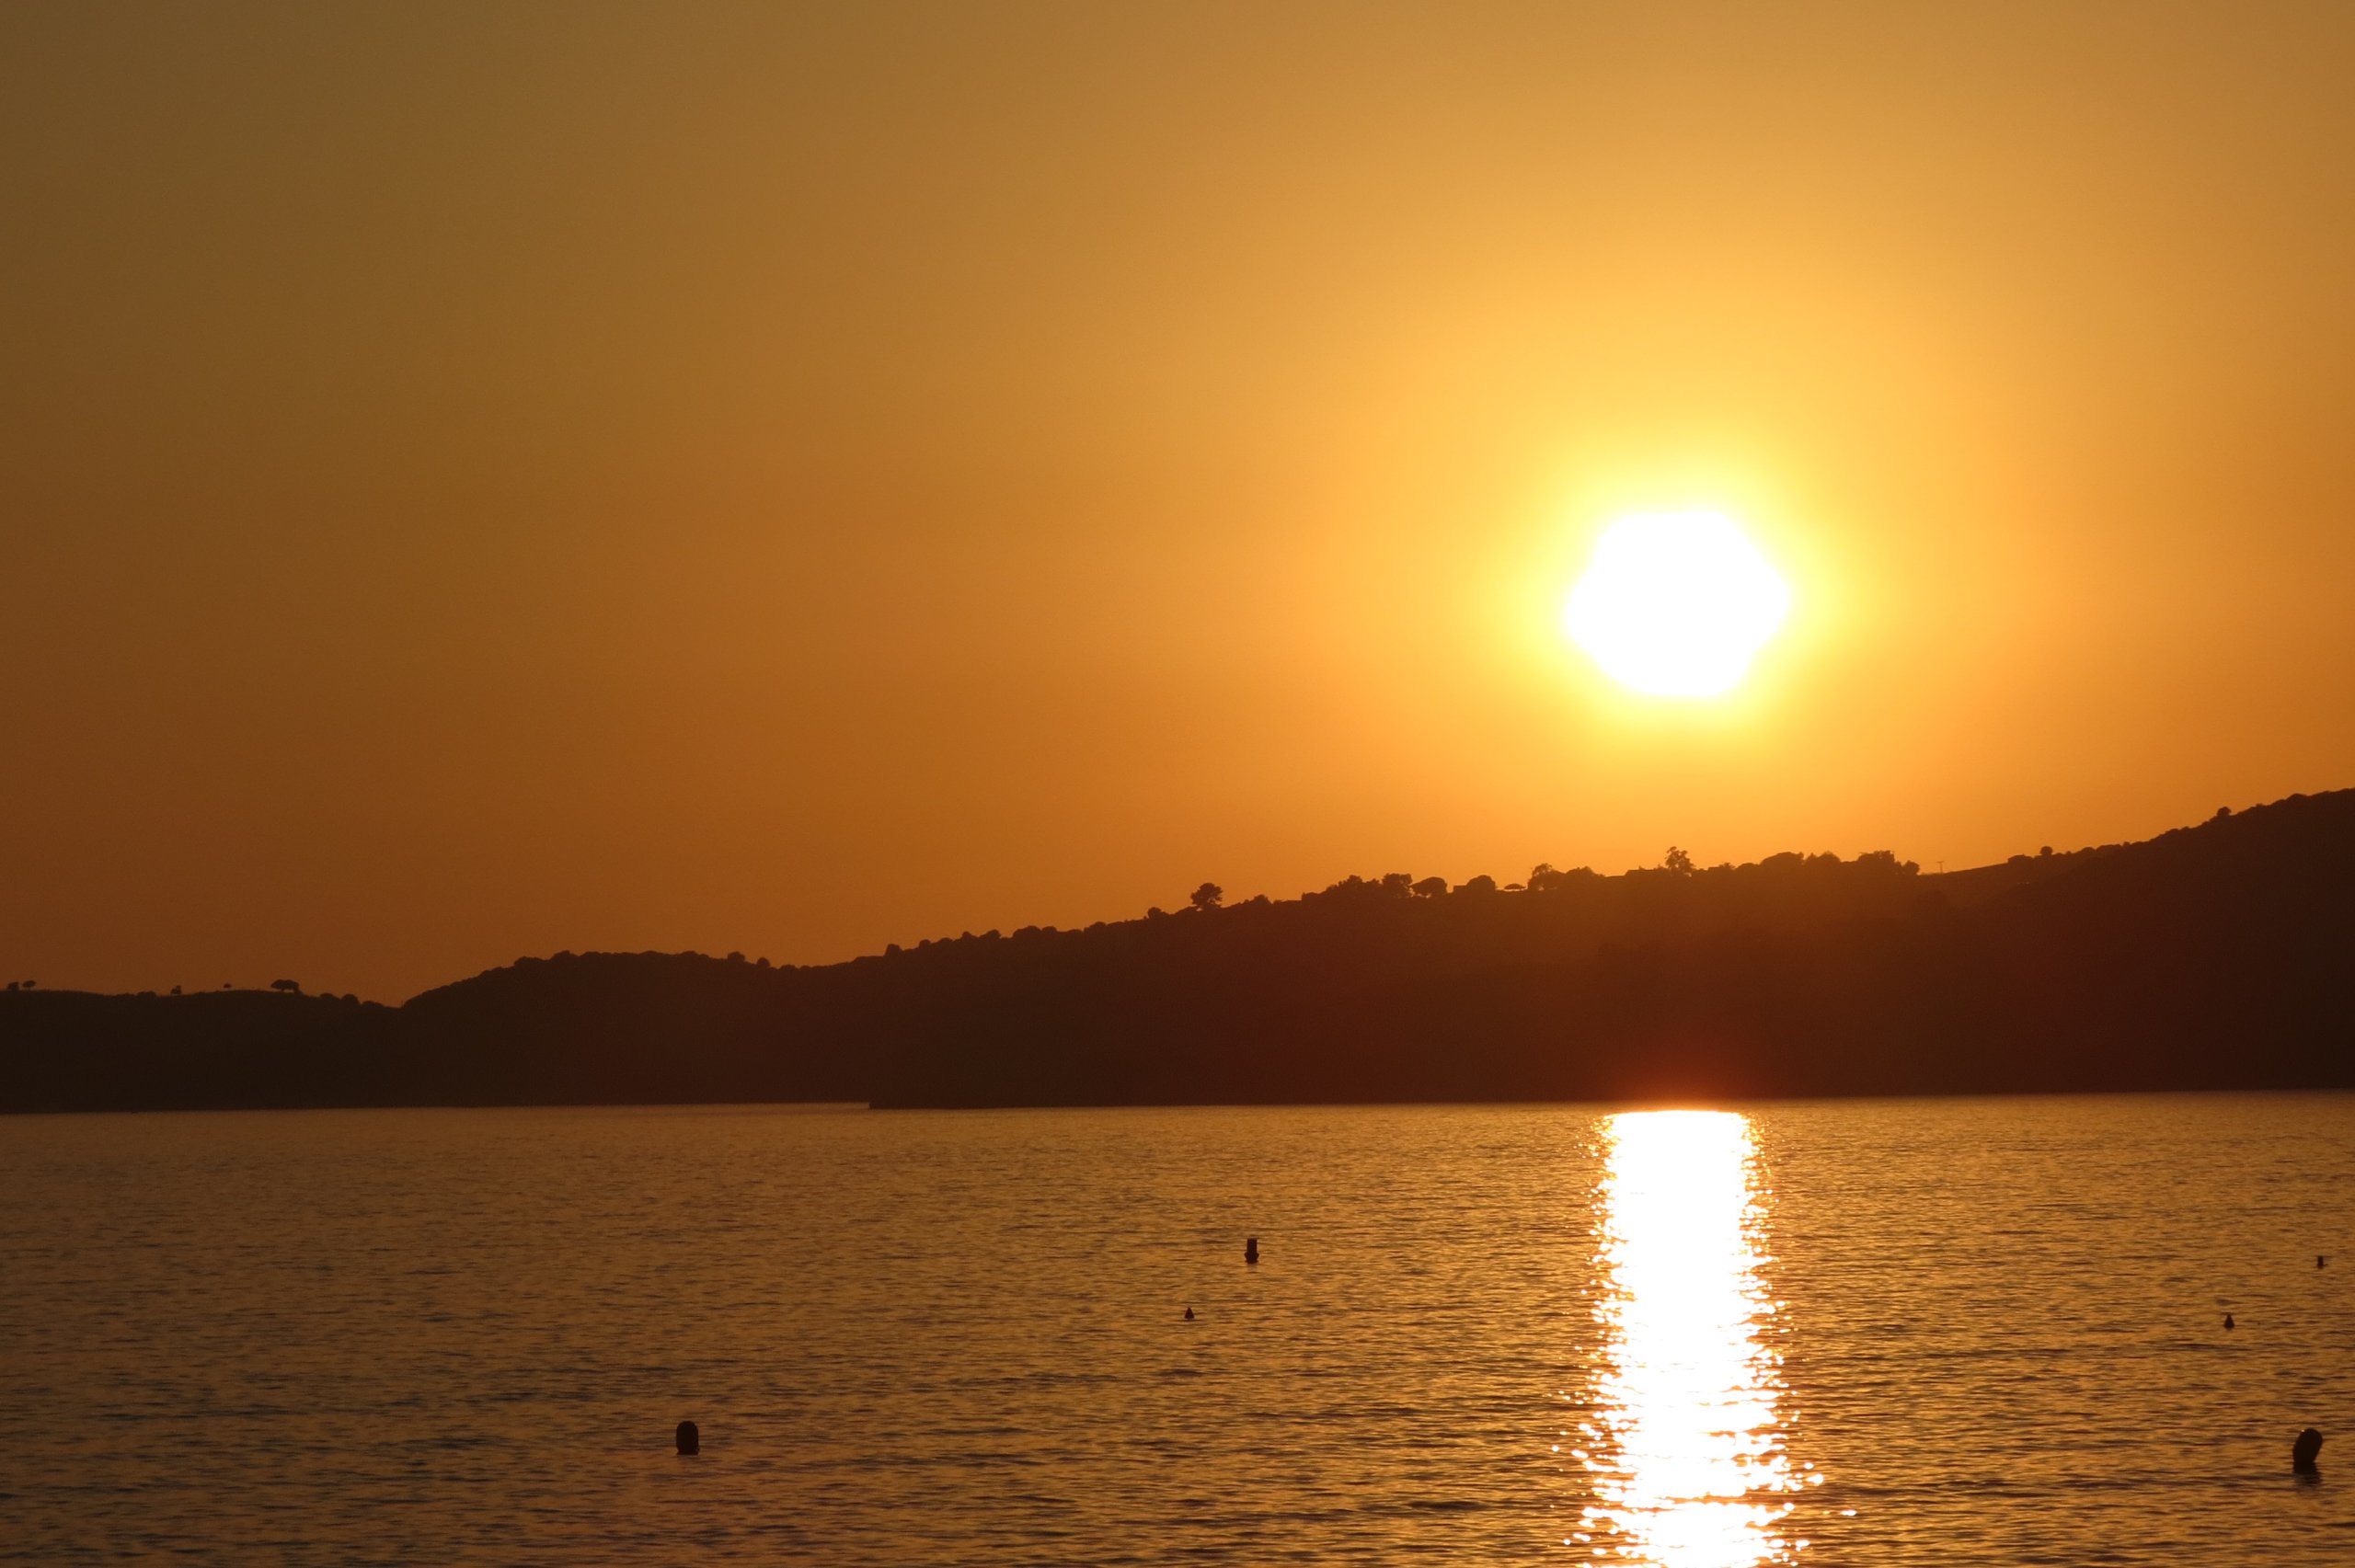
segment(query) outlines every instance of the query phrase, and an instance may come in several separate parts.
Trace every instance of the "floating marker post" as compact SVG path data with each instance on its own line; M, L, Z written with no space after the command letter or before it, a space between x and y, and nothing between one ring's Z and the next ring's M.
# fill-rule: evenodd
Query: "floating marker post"
M1256 1235L1247 1238L1244 1255L1246 1265L1256 1265L1259 1260L1258 1248Z
M2292 1455L2293 1470L2302 1474L2317 1474L2316 1460L2324 1442L2323 1435L2316 1429L2310 1427L2302 1431L2293 1443Z
M675 1432L676 1450L680 1456L694 1456L699 1454L699 1429L696 1423L692 1420L686 1420L679 1423Z

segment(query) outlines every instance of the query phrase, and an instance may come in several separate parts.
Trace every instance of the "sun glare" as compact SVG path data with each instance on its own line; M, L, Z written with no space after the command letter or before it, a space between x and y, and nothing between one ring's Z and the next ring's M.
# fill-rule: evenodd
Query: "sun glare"
M1563 624L1569 636L1614 680L1637 692L1663 697L1698 698L1720 695L1740 682L1756 655L1781 627L1789 607L1789 588L1755 547L1724 515L1690 511L1627 516L1607 529L1565 607Z
M1796 1492L1817 1472L1795 1467L1786 1447L1781 1365L1763 1334L1775 1310L1763 1279L1764 1202L1752 1129L1745 1116L1725 1111L1626 1112L1608 1117L1597 1264L1607 1289L1596 1308L1604 1336L1599 1375L1578 1452L1595 1491L1572 1544L1586 1547L1590 1562L1655 1568L1744 1568L1792 1560L1797 1545L1783 1527Z

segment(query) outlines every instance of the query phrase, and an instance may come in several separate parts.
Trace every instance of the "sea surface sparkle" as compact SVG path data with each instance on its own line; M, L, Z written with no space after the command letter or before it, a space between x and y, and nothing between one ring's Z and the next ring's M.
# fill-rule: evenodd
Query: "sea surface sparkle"
M2014 1568L2026 1562L2348 1563L2355 1547L2355 1096L2252 1095L1785 1104L1660 1112L1567 1105L906 1113L800 1107L382 1111L0 1118L0 1560L38 1562L689 1564L719 1559L830 1565L1510 1562L1699 1568L1816 1562L1893 1568ZM2330 1435L2317 1482L2290 1473L2290 1438L2308 1424ZM673 1455L672 1426L699 1423L702 1454Z

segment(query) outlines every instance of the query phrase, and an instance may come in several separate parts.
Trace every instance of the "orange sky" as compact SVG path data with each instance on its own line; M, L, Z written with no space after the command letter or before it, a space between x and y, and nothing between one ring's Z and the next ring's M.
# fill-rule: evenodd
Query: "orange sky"
M2234 805L2355 783L2355 7L2303 6L11 6L0 14L0 966L53 987L304 983L390 999L530 952L683 946L813 962L956 931L1126 917L1211 880L1284 897L1358 871L1520 877L1530 866L1889 847L1932 865L2142 835ZM1610 692L1557 632L1555 615L1596 530L1620 512L1704 504L1736 514L1793 583L1793 620L1736 700L1681 708Z

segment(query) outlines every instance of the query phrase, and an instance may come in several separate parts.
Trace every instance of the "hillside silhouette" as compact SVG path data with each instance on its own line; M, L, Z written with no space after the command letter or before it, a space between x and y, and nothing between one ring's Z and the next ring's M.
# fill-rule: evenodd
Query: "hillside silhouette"
M12 987L0 996L0 1110L856 1100L889 1106L1741 1097L2355 1086L2355 790L2233 812L2154 839L1931 876L1892 855L1777 855L1752 864L1699 867L1673 850L1660 866L1614 876L1539 866L1522 883L1356 876L1297 899L1230 902L1206 883L1180 910L1077 929L969 934L825 967L781 967L694 954L566 954L518 962L389 1006L274 990L116 997Z

